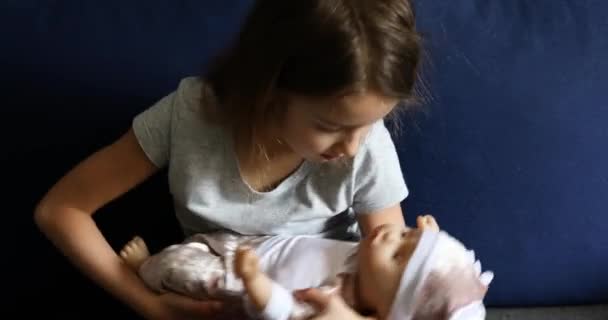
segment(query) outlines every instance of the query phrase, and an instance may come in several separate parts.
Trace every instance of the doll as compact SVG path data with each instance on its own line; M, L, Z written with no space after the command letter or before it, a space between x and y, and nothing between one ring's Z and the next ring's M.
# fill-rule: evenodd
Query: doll
M303 236L243 236L223 233L193 236L181 244L171 246L154 255L149 254L142 239L137 237L123 248L121 255L138 273L149 287L158 292L171 291L199 299L242 297L249 316L267 319L305 319L316 313L311 306L295 301L292 291L314 287L341 295L349 306L361 313L380 319L485 319L483 300L493 276L491 272L481 273L481 265L464 245L439 228L433 216L422 216L417 218L417 228L408 230L394 225L381 225L358 243Z

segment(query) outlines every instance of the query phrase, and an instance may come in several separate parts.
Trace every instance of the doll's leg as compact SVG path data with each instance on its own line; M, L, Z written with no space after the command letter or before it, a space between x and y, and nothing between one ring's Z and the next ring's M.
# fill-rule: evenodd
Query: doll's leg
M157 292L165 292L170 291L201 299L222 294L226 271L221 258L213 254L205 243L193 242L169 246L153 256L149 254L144 242L141 238L136 238L125 246L121 252L121 256L127 263L133 267L148 287Z

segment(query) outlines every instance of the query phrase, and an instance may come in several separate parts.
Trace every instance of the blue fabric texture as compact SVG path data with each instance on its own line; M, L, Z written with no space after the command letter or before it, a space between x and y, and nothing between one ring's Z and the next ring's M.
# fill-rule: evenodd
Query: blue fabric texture
M486 302L488 306L517 306L608 302L608 235L604 229L608 222L608 36L608 2L599 0L496 0L421 0L416 3L419 30L423 33L426 50L421 90L426 102L423 112L406 119L404 130L396 138L404 172L411 194L403 205L410 225L418 213L434 213L442 227L475 250L485 269L496 272ZM175 88L180 78L200 73L214 52L223 47L237 31L252 0L190 1L158 0L143 2L117 1L45 1L19 0L0 3L1 46L0 55L0 84L3 89L2 126L5 147L0 158L6 172L4 183L15 190L4 209L15 217L17 227L7 235L17 240L27 226L33 245L45 243L31 225L31 211L36 202L62 173L90 152L118 137L129 126L133 116ZM46 256L22 257L25 267L45 257L49 260L46 288L66 287L65 263L48 246ZM148 231L165 225L155 220L145 227L135 222L109 223L101 214L100 221L113 245L122 245L133 233L133 225ZM156 188L149 188L116 205L123 210L159 209L155 203L142 208L142 199L161 200L151 192L167 192L163 180ZM49 293L39 289L22 291L24 295L36 291L47 300Z
M608 221L605 213L608 205L608 61L608 24L604 14L608 11L608 3L600 1L418 1L418 26L425 35L429 58L424 69L428 104L426 116L416 118L417 126L408 127L399 143L407 183L412 191L406 205L409 221L419 212L433 212L443 227L475 249L485 268L494 270L496 275L488 296L488 302L503 305L566 304L608 301L608 277L603 275L608 265L608 238L604 229Z

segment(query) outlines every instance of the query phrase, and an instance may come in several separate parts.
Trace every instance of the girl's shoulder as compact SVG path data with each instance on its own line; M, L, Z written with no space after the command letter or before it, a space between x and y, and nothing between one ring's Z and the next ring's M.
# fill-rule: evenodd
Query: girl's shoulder
M356 158L361 158L361 160L368 158L381 157L387 152L392 152L396 149L391 135L389 131L385 125L383 120L380 120L373 124L370 130L365 139L361 145L361 149L358 153Z
M181 79L175 92L176 94L176 103L185 107L191 111L200 112L210 106L214 106L218 103L216 97L209 83L199 76L190 76Z
M218 129L223 127L220 122L217 116L219 108L219 103L216 95L212 87L209 82L199 76L190 76L181 79L177 87L174 92L173 104L175 121L179 123L191 123L200 126L204 126L210 129Z

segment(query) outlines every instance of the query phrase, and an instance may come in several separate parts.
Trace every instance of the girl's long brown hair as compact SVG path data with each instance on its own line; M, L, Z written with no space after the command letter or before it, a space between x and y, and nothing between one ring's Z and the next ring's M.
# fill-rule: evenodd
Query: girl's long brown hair
M225 126L254 154L267 128L281 115L284 105L277 101L282 94L294 94L323 97L362 92L370 90L377 94L405 101L413 98L413 90L421 53L420 37L415 28L415 18L411 4L406 0L256 0L235 42L214 60L204 78L217 100L217 108L205 107L205 113Z

